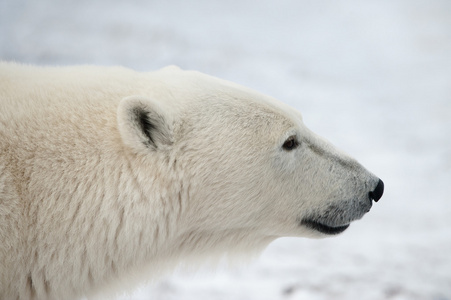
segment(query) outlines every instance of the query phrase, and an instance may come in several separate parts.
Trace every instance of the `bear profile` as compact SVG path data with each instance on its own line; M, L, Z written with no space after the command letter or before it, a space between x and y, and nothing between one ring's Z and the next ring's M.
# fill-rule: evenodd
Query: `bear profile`
M120 283L127 287L148 276L155 277L185 261L258 251L278 237L323 237L343 233L352 221L360 219L383 194L383 182L354 160L308 129L297 111L281 102L247 88L197 72L170 67L158 71L142 73L119 67L38 67L2 62L0 66L0 299L76 299L110 289Z

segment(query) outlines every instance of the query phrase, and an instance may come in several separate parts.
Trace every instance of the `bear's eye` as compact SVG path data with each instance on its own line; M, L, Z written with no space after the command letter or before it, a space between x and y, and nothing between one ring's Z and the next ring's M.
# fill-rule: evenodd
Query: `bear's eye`
M296 148L299 144L295 137L293 136L291 136L285 141L282 147L284 150L289 151L290 151Z

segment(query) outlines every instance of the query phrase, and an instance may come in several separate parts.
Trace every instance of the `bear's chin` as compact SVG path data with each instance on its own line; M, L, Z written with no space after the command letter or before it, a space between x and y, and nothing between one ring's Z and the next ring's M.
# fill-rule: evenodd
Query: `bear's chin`
M336 235L341 233L345 231L350 225L350 224L343 225L339 226L333 226L327 225L311 219L305 219L301 221L301 225L313 230L314 230L327 235Z

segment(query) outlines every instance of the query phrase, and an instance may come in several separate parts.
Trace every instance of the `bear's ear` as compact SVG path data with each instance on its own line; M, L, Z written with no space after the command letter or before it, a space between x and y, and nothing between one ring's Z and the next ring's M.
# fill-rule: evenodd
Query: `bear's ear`
M173 121L170 114L158 103L148 98L136 96L132 96L122 99L119 104L117 114L118 126L123 142L128 146L138 151L159 150L166 149L173 144Z

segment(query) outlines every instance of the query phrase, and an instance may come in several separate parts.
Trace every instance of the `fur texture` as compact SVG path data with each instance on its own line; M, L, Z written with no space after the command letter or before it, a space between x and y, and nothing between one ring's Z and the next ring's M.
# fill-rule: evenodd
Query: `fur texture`
M378 179L359 164L307 129L298 112L273 99L232 83L198 73L171 67L155 72L139 73L123 68L83 67L43 68L0 62L0 299L71 299L92 294L123 282L132 282L149 274L157 275L183 261L260 250L277 237L286 236L318 237L344 230L351 221L361 218L372 206L368 195L377 185ZM296 139L297 146L287 150L283 146L288 139Z

